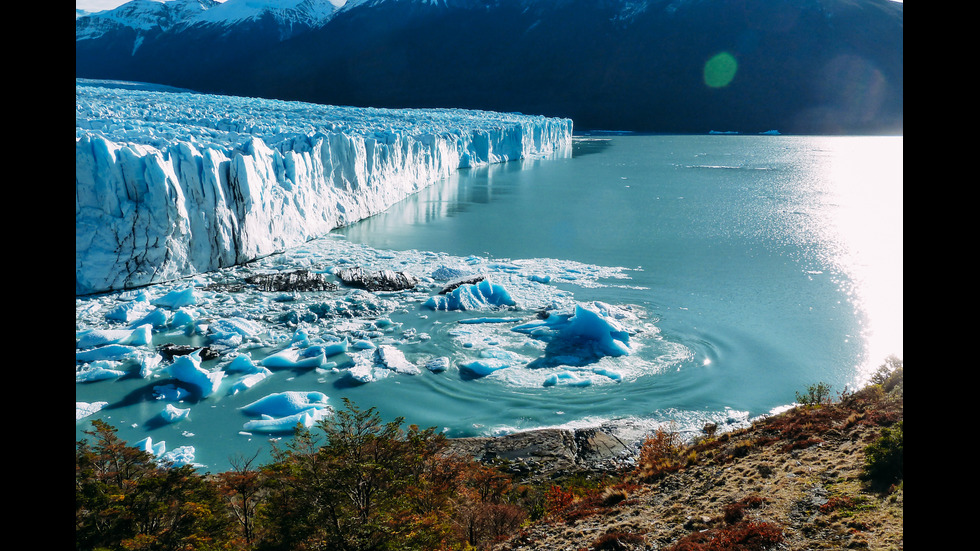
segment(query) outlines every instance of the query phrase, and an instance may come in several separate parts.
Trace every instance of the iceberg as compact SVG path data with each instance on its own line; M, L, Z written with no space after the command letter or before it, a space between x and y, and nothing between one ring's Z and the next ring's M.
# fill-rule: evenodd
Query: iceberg
M76 80L76 296L170 281L251 261L325 235L332 230L383 211L395 203L462 168L527 158L570 154L572 127L571 119L456 109L379 109L329 106L252 98L228 97ZM193 303L194 294L185 292L158 299L158 304L173 308Z
M77 421L93 414L99 411L109 404L105 401L87 402L80 402L76 401L76 421Z
M149 344L152 338L152 327L149 323L130 330L94 329L84 332L76 343L76 348L90 348L112 344L132 345L137 346Z
M80 366L76 367L76 383L84 383L119 378L127 373L123 370L117 369L122 362L110 360L98 360L91 363L87 363Z
M164 423L174 423L180 420L187 418L190 412L190 408L177 408L171 404L167 404L164 409L160 412L159 417Z
M132 445L133 447L157 457L162 456L166 451L166 445L165 441L161 441L154 444L151 437L147 437Z
M608 310L604 304L596 302L589 304L576 304L572 314L552 314L547 319L525 323L511 328L511 330L549 341L553 345L551 352L553 358L560 358L562 363L579 364L588 362L603 356L622 356L631 354L629 333L615 320L615 314Z
M170 375L182 382L194 387L200 392L202 397L208 397L216 392L225 374L222 370L208 371L200 367L201 362L200 351L198 350L190 354L179 356L169 368Z
M262 371L247 374L242 376L234 383L229 388L228 393L230 396L249 389L272 375L271 371L265 368L260 368Z
M310 409L289 416L279 417L263 416L263 418L249 421L243 425L243 430L247 432L273 433L292 432L298 424L306 428L312 427L316 422L330 414L332 410L326 409Z
M502 285L495 284L486 279L477 283L460 285L444 295L430 297L422 306L434 310L476 310L496 307L515 306L516 302Z
M192 446L181 446L159 456L160 460L166 464L174 467L189 466L199 468L204 466L195 462L196 449Z
M406 358L403 352L390 345L381 345L376 350L377 361L386 368L398 373L415 375L421 373L420 369Z
M308 392L298 391L286 391L268 395L241 408L244 413L255 415L266 415L272 417L283 417L296 414L311 409L323 409L329 407L326 403L328 398L324 393L315 391Z
M110 344L89 349L76 351L76 362L115 361L121 361L130 358L137 357L141 352L139 348L130 345L116 344Z

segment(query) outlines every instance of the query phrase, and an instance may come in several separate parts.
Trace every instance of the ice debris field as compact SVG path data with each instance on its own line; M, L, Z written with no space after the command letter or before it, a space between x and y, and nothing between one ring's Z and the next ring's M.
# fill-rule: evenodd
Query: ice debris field
M635 307L577 300L575 290L628 284L630 270L549 259L512 260L419 251L385 251L357 245L329 233L330 228L384 208L431 179L467 164L493 162L560 149L571 125L543 118L454 111L407 112L351 109L182 94L77 87L76 291L103 291L76 294L76 424L126 409L131 429L146 436L134 444L175 464L198 464L197 447L216 443L194 441L194 431L218 413L217 403L234 410L230 427L219 429L242 436L288 435L297 424L309 427L339 406L338 396L348 389L430 377L455 384L441 396L474 391L462 387L489 383L525 389L621 384L688 357L688 350L660 343L658 364L630 360L641 348L659 340L657 326ZM184 426L185 445L169 446L153 432L166 426ZM387 386L378 399L397 399L397 387ZM131 289L113 289L122 284L153 283Z

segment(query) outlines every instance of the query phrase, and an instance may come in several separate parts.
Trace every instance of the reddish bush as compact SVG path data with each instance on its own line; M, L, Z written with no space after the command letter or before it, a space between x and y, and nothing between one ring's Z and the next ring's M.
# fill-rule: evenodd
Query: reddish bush
M727 505L724 510L724 519L727 524L734 524L743 520L745 513L745 509L753 509L761 507L764 503L764 499L755 495L751 495L737 502Z
M670 548L670 551L764 551L782 542L784 538L781 528L775 524L763 522L746 522L742 521L724 528L695 533L683 538Z

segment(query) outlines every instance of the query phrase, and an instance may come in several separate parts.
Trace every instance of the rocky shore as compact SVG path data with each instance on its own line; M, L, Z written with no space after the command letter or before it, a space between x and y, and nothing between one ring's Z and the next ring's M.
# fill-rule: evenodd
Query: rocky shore
M545 429L492 438L453 439L449 450L501 466L522 483L564 483L572 474L600 473L617 482L576 495L572 503L527 526L495 546L495 551L665 550L782 550L861 549L894 551L904 549L904 485L902 480L883 486L869 483L866 476L867 449L887 430L904 422L902 368L886 382L844 396L838 401L797 408L755 421L749 427L702 437L682 446L675 454L676 464L653 475L641 475L644 458L635 445L601 429Z

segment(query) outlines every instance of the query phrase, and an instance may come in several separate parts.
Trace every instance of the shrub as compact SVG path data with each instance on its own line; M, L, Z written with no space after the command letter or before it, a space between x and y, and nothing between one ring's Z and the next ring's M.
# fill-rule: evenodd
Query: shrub
M875 488L885 488L903 479L903 421L899 421L891 427L883 429L881 437L865 448L865 459L862 476L867 481Z
M673 430L667 430L663 428L658 428L653 435L647 438L642 445L634 472L634 476L644 481L654 480L663 475L680 469L681 465L678 455L682 447L679 433Z
M745 515L744 511L747 509L753 509L761 507L764 503L764 499L756 495L751 495L736 502L728 505L724 509L724 519L727 524L734 524L743 520Z
M802 405L810 407L815 406L824 405L830 402L830 394L831 386L823 382L818 382L817 384L809 385L806 394L796 393L796 401Z
M721 529L708 530L691 534L681 539L673 546L668 549L672 551L760 551L771 548L783 541L784 537L781 528L777 525L765 522L748 522L742 521Z

